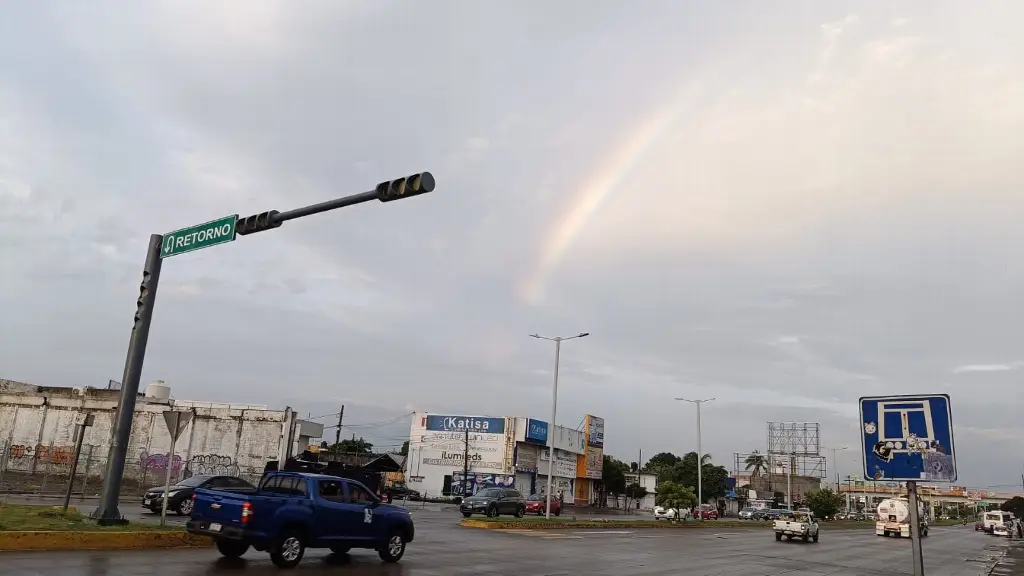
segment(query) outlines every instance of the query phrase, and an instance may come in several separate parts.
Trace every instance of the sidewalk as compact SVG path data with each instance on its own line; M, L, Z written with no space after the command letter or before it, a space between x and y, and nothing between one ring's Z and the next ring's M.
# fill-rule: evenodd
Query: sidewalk
M1011 540L1004 556L998 561L989 574L993 576L1024 576L1024 541L1016 540Z

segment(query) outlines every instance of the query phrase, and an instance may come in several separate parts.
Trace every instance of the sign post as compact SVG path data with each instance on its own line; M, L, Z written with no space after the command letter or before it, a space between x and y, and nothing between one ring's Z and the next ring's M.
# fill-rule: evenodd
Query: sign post
M87 427L93 426L95 417L94 414L79 414L77 420L75 427L75 451L64 501L63 510L66 514L72 493L79 460Z
M165 484L161 509L161 526L165 525L166 519L168 496L170 485L170 480L173 467L173 459L175 452L175 447L176 441L184 430L194 414L190 411L165 411L163 414L168 430L170 437L170 448L166 465Z
M909 395L907 396L863 397L859 400L863 439L861 443L865 478L875 481L907 482L910 530L914 576L924 576L924 570L921 537L922 520L920 514L917 481L956 482L957 476L950 399L948 395Z

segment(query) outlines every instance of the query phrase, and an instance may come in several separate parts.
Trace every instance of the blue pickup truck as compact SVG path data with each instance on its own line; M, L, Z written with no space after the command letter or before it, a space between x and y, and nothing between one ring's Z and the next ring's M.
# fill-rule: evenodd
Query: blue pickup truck
M337 554L343 554L354 548L375 549L384 562L397 562L404 554L407 544L414 538L414 524L408 510L380 502L372 492L360 483L349 479L316 474L288 472L267 472L256 491L232 492L230 488L217 490L199 489L194 491L191 517L186 526L189 533L213 537L221 554L234 558L241 557L251 546L258 551L268 551L274 564L283 568L292 568L299 564L307 548L328 548Z

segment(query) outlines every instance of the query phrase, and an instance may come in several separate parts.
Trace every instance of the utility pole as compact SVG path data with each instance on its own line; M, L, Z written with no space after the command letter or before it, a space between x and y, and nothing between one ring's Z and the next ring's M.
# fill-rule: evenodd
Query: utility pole
M111 429L110 444L99 505L90 516L100 525L127 524L118 508L118 500L122 484L136 402L163 259L188 252L224 243L236 241L237 237L278 228L288 221L371 201L390 202L429 193L435 189L435 180L431 173L425 172L381 183L371 190L282 212L270 210L242 218L235 214L165 234L154 234L150 236L122 380L122 384L114 424ZM286 457L291 449L290 444L285 452Z
M340 449L340 438L345 407L346 406L342 405L340 410L336 433L336 440L334 450L337 453Z
M701 422L701 404L715 400L714 398L694 400L678 397L674 400L688 402L696 405L697 444L697 453L698 507L704 504L702 496L702 455ZM703 514L698 510L699 517L703 518Z
M547 340L555 342L555 352L553 382L552 407L552 413L551 420L548 426L548 456L549 462L548 467L545 512L545 518L550 519L553 475L554 469L555 449L553 443L554 434L556 427L558 388L558 382L560 358L560 346L562 341L586 337L589 336L589 332L585 332L569 337L547 337L536 334L529 335L534 338Z
M465 431L464 457L463 476L463 498L470 496L469 491L469 479L468 475L469 469L469 430L468 427Z

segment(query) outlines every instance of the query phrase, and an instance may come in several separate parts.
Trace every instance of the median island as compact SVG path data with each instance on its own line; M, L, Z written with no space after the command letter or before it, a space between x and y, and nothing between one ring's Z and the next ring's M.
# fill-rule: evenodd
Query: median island
M28 505L0 503L0 551L31 550L102 550L210 546L209 542L189 535L180 527L167 526L163 528L157 524L137 523L115 526L101 526L72 506L65 512L62 506Z

